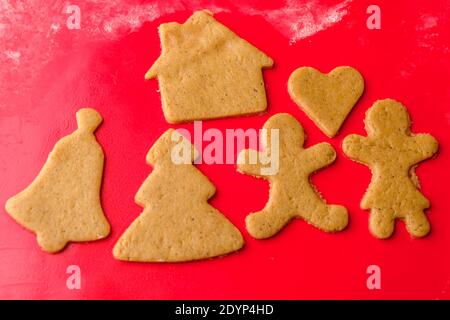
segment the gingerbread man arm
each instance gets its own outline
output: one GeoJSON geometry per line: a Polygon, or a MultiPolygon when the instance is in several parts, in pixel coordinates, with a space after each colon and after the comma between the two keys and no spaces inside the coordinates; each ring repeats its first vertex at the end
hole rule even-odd
{"type": "Polygon", "coordinates": [[[347,136],[344,140],[342,145],[343,151],[349,158],[362,163],[366,164],[370,164],[371,154],[370,150],[371,146],[368,140],[369,138],[354,134],[347,136]]]}
{"type": "Polygon", "coordinates": [[[328,143],[320,143],[313,146],[305,150],[303,161],[309,165],[307,167],[309,172],[313,172],[318,170],[330,164],[334,161],[336,157],[336,153],[332,146],[328,143]]]}
{"type": "Polygon", "coordinates": [[[418,134],[409,140],[408,150],[411,154],[411,161],[415,164],[431,157],[437,152],[438,148],[438,143],[436,139],[432,136],[428,134],[418,134]]]}
{"type": "Polygon", "coordinates": [[[247,149],[241,151],[238,156],[237,163],[237,167],[239,172],[246,174],[258,177],[263,177],[265,176],[261,173],[261,169],[265,166],[260,162],[262,153],[255,150],[247,149]]]}

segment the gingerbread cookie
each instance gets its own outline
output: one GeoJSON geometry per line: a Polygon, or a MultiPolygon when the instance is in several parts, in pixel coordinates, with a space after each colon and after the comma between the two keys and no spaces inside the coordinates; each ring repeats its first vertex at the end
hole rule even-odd
{"type": "Polygon", "coordinates": [[[162,51],[161,55],[152,66],[145,75],[146,79],[158,78],[164,115],[168,123],[179,123],[192,121],[243,115],[257,114],[265,111],[267,106],[264,82],[261,69],[273,65],[272,59],[214,19],[209,11],[197,11],[183,25],[173,22],[160,25],[159,29],[162,51]]]}
{"type": "Polygon", "coordinates": [[[150,176],[146,179],[136,195],[135,201],[145,209],[141,214],[128,228],[116,243],[113,252],[115,258],[121,260],[147,262],[179,262],[209,258],[226,254],[240,249],[244,243],[242,236],[236,227],[226,219],[224,215],[207,203],[208,199],[212,197],[215,192],[215,188],[207,178],[191,164],[197,156],[195,148],[180,134],[176,131],[169,129],[160,137],[147,154],[147,161],[154,169],[150,176]],[[180,153],[184,159],[180,162],[180,153]]]}
{"type": "Polygon", "coordinates": [[[43,250],[53,253],[62,250],[68,242],[92,241],[104,238],[109,234],[110,228],[102,210],[100,198],[100,190],[103,171],[104,156],[101,147],[97,142],[93,133],[102,121],[101,116],[93,109],[85,108],[79,110],[76,114],[78,129],[74,132],[58,141],[36,179],[24,190],[8,200],[5,207],[7,212],[20,224],[36,234],[38,243],[43,250]]]}
{"type": "Polygon", "coordinates": [[[343,122],[362,94],[364,89],[364,81],[362,76],[356,69],[346,66],[342,66],[334,69],[328,74],[323,74],[314,68],[308,67],[303,67],[299,68],[292,73],[288,81],[288,91],[293,101],[304,110],[304,111],[325,134],[329,137],[334,137],[337,133],[343,122]]]}
{"type": "Polygon", "coordinates": [[[406,108],[400,103],[392,99],[378,100],[366,113],[365,125],[368,136],[351,135],[345,138],[343,144],[343,151],[349,158],[369,166],[372,172],[372,180],[361,202],[361,209],[371,209],[369,227],[372,234],[378,238],[389,238],[394,230],[394,222],[396,218],[404,219],[408,232],[414,237],[421,237],[426,235],[430,229],[429,223],[423,211],[430,205],[428,200],[419,192],[417,180],[413,168],[420,162],[433,156],[438,151],[438,143],[430,134],[411,134],[410,129],[410,119],[406,108]]]}
{"type": "Polygon", "coordinates": [[[326,232],[340,231],[346,227],[348,221],[347,210],[343,206],[326,204],[309,180],[310,175],[316,171],[332,163],[336,157],[336,153],[329,143],[321,143],[305,149],[303,147],[305,135],[301,126],[297,120],[288,114],[278,114],[271,117],[264,125],[263,135],[261,137],[265,149],[263,153],[252,150],[245,150],[240,153],[238,159],[238,170],[243,173],[269,180],[270,184],[270,190],[269,199],[265,207],[262,211],[250,214],[246,219],[247,230],[252,236],[259,239],[271,237],[279,231],[294,217],[301,217],[309,223],[326,232]],[[279,161],[277,172],[264,172],[267,155],[277,151],[278,155],[273,161],[279,161]],[[274,134],[278,135],[278,139],[272,139],[274,134]]]}

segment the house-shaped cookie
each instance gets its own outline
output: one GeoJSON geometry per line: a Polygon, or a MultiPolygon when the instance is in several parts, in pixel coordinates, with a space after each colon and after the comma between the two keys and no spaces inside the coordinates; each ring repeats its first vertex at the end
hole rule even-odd
{"type": "Polygon", "coordinates": [[[273,60],[214,19],[209,11],[197,11],[183,24],[173,22],[161,24],[159,29],[162,51],[160,56],[145,75],[146,79],[158,78],[164,115],[168,123],[179,123],[200,120],[261,113],[266,110],[267,105],[264,82],[261,68],[273,66],[273,60]]]}

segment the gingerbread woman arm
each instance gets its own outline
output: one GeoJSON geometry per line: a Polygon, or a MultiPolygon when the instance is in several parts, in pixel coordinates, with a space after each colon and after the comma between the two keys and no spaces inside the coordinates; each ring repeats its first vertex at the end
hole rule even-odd
{"type": "Polygon", "coordinates": [[[260,162],[262,153],[255,150],[247,149],[241,151],[238,156],[237,165],[238,170],[242,173],[258,177],[264,177],[260,170],[265,166],[260,162]]]}
{"type": "Polygon", "coordinates": [[[417,134],[413,138],[409,140],[409,152],[411,152],[411,161],[415,164],[431,157],[437,152],[438,148],[438,142],[434,137],[429,134],[417,134]]]}
{"type": "Polygon", "coordinates": [[[308,172],[313,172],[318,170],[330,164],[334,161],[336,157],[336,153],[332,146],[328,143],[320,143],[313,146],[305,150],[303,161],[308,164],[308,172]]]}
{"type": "Polygon", "coordinates": [[[350,159],[366,164],[370,164],[370,145],[368,140],[369,138],[354,134],[347,136],[344,140],[342,145],[343,151],[350,159]]]}

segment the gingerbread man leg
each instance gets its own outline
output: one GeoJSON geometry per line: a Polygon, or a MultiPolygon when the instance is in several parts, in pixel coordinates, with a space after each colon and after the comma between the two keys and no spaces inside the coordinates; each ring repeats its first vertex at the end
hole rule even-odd
{"type": "Polygon", "coordinates": [[[246,217],[246,227],[248,231],[253,237],[257,239],[261,239],[268,238],[274,235],[278,232],[292,219],[294,215],[290,211],[286,211],[285,208],[280,208],[274,205],[269,205],[261,211],[252,213],[246,217]]]}
{"type": "Polygon", "coordinates": [[[376,237],[382,239],[389,238],[392,234],[394,230],[394,225],[395,219],[394,212],[389,209],[384,209],[373,208],[371,211],[369,221],[369,228],[372,234],[376,237]]]}
{"type": "Polygon", "coordinates": [[[310,223],[320,229],[327,232],[334,232],[343,230],[347,226],[348,222],[348,213],[346,208],[342,206],[338,205],[327,205],[324,203],[322,203],[314,208],[308,208],[308,215],[305,219],[310,223]]]}
{"type": "Polygon", "coordinates": [[[430,226],[429,222],[424,213],[422,210],[420,210],[408,214],[406,215],[404,220],[405,220],[406,227],[409,233],[414,237],[422,237],[428,234],[430,230],[430,226]]]}

